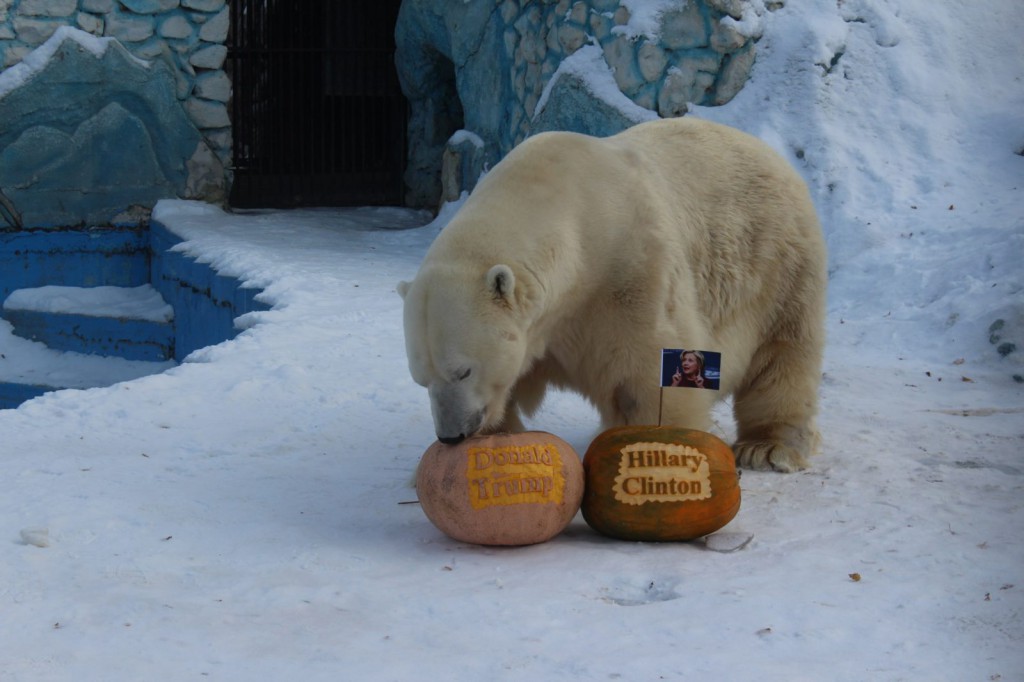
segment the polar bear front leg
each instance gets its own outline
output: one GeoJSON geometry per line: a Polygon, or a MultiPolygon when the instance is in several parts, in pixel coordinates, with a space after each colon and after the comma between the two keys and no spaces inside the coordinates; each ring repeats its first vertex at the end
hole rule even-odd
{"type": "Polygon", "coordinates": [[[479,432],[483,435],[490,435],[504,433],[520,433],[526,430],[518,410],[514,404],[510,402],[506,409],[504,416],[501,422],[491,427],[485,428],[479,432]]]}

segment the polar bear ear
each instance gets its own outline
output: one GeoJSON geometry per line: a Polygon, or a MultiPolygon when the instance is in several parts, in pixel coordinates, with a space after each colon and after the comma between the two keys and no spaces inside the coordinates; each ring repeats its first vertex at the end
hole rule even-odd
{"type": "Polygon", "coordinates": [[[400,297],[404,299],[411,286],[411,282],[405,281],[401,281],[396,285],[396,290],[400,297]]]}
{"type": "Polygon", "coordinates": [[[511,303],[515,285],[515,277],[513,272],[509,266],[503,264],[499,264],[491,267],[486,276],[487,287],[495,299],[500,299],[508,303],[511,303]]]}

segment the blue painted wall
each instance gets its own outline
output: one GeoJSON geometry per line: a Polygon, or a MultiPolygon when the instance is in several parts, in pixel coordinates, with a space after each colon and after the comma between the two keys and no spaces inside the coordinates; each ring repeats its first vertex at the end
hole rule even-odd
{"type": "Polygon", "coordinates": [[[175,359],[180,361],[194,350],[233,338],[238,333],[233,320],[244,313],[261,310],[269,310],[271,306],[254,299],[262,290],[242,287],[237,279],[220,275],[210,267],[171,249],[183,240],[158,221],[153,221],[150,228],[151,248],[154,254],[151,270],[151,283],[174,309],[175,323],[175,359]]]}
{"type": "Polygon", "coordinates": [[[0,232],[0,304],[15,289],[54,285],[90,287],[103,285],[133,287],[148,283],[150,275],[150,252],[148,234],[143,228],[113,228],[34,230],[0,232]]]}

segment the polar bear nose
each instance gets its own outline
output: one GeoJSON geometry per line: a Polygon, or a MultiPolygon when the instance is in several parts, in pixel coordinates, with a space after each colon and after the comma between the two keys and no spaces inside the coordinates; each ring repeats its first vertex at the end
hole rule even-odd
{"type": "Polygon", "coordinates": [[[458,436],[452,437],[438,437],[438,440],[442,443],[448,445],[456,445],[463,441],[466,437],[465,434],[459,434],[458,436]]]}

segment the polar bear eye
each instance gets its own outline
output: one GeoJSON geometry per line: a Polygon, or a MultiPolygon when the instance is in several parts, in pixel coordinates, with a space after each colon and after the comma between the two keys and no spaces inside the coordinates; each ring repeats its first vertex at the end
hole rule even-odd
{"type": "Polygon", "coordinates": [[[467,368],[456,373],[456,381],[462,381],[469,377],[472,371],[471,368],[467,368]]]}

